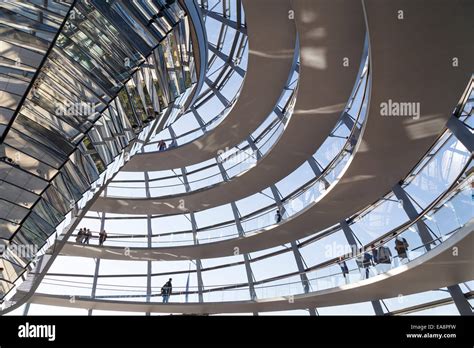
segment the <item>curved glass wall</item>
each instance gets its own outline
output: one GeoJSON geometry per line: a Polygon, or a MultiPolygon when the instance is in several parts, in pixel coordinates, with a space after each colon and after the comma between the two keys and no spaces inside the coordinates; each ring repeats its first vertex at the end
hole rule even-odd
{"type": "MultiPolygon", "coordinates": [[[[302,281],[288,250],[284,247],[276,253],[265,251],[265,259],[257,253],[252,258],[252,270],[255,277],[254,288],[258,298],[270,298],[301,294],[306,284],[313,291],[317,291],[357,282],[376,275],[381,274],[414,260],[428,252],[427,245],[422,243],[414,226],[417,222],[411,221],[400,226],[365,245],[360,249],[371,253],[373,244],[377,250],[383,245],[394,251],[396,235],[410,241],[406,259],[396,255],[391,258],[389,263],[370,266],[367,277],[365,268],[360,265],[360,253],[346,255],[347,248],[329,249],[336,243],[332,233],[324,238],[325,254],[328,258],[319,257],[316,264],[309,263],[304,272],[309,279],[302,281]],[[348,270],[345,276],[341,271],[339,256],[342,256],[348,270]],[[270,267],[276,263],[286,265],[282,268],[270,267]],[[275,274],[268,272],[271,268],[275,274]]],[[[95,299],[143,301],[145,297],[152,302],[156,302],[153,298],[160,297],[161,285],[171,276],[178,284],[189,284],[185,286],[174,286],[173,302],[198,302],[198,288],[196,278],[196,268],[193,261],[180,261],[166,262],[167,272],[160,272],[160,262],[153,262],[152,277],[151,293],[147,296],[147,274],[138,272],[146,269],[146,261],[129,261],[101,260],[101,265],[95,299]],[[128,268],[134,268],[132,273],[126,273],[128,268]],[[133,285],[128,285],[129,279],[133,279],[133,285]],[[155,265],[158,272],[154,273],[155,265]]],[[[459,178],[460,183],[431,203],[429,208],[418,217],[417,221],[421,221],[432,227],[436,226],[436,232],[430,242],[431,250],[441,244],[473,218],[471,199],[471,187],[474,177],[472,170],[474,162],[470,162],[459,178]]],[[[245,274],[238,271],[239,266],[242,272],[243,256],[237,255],[226,259],[212,260],[201,269],[204,280],[219,279],[221,283],[213,285],[209,280],[202,291],[205,302],[250,300],[249,291],[245,274]],[[222,283],[223,279],[229,279],[229,283],[222,283]]],[[[85,280],[75,277],[60,260],[43,282],[38,291],[48,289],[48,293],[61,295],[74,289],[74,295],[78,297],[89,297],[93,279],[85,280]],[[56,272],[61,269],[68,271],[69,277],[56,272]]],[[[77,275],[95,268],[95,263],[90,259],[90,265],[84,264],[77,275]]],[[[300,248],[305,249],[301,243],[300,248]]]]}
{"type": "MultiPolygon", "coordinates": [[[[222,258],[196,261],[175,261],[163,262],[100,260],[105,267],[96,272],[94,262],[90,261],[71,271],[71,264],[77,265],[73,258],[59,256],[39,291],[57,294],[69,293],[64,288],[80,286],[76,293],[86,298],[90,296],[92,279],[97,276],[96,298],[155,302],[160,285],[171,275],[176,283],[172,302],[228,301],[296,295],[305,292],[305,288],[314,291],[326,289],[349,283],[357,282],[367,277],[364,269],[360,264],[360,251],[370,251],[383,245],[394,251],[396,236],[404,237],[409,243],[407,255],[403,260],[394,255],[390,263],[371,267],[368,273],[369,277],[382,273],[418,258],[429,250],[439,246],[474,217],[472,202],[472,187],[474,175],[472,154],[463,147],[450,131],[446,131],[437,143],[401,185],[408,192],[410,185],[418,185],[429,178],[436,179],[438,167],[443,168],[448,182],[438,186],[437,194],[433,195],[430,186],[424,186],[428,199],[413,202],[421,207],[415,220],[408,218],[392,192],[377,203],[350,219],[350,226],[358,242],[357,251],[351,248],[339,225],[296,242],[305,266],[303,271],[298,270],[290,244],[254,253],[248,256],[253,282],[250,290],[245,267],[246,260],[243,254],[222,258]],[[428,243],[423,242],[418,231],[420,222],[430,230],[430,239],[428,243]],[[340,269],[340,255],[344,258],[348,271],[345,278],[340,269]],[[198,268],[204,283],[202,287],[198,285],[198,268]],[[286,265],[280,269],[274,268],[275,264],[286,265]],[[132,278],[134,286],[127,286],[132,278]],[[307,276],[306,280],[300,278],[303,273],[307,276]],[[383,219],[389,216],[394,219],[383,219]]],[[[466,124],[471,123],[471,109],[467,102],[459,119],[466,124]]],[[[389,299],[385,305],[388,311],[403,311],[389,299]]],[[[140,222],[133,220],[133,228],[148,226],[149,217],[140,222]]],[[[472,285],[464,284],[464,292],[472,285]]]]}
{"type": "MultiPolygon", "coordinates": [[[[173,277],[174,289],[171,302],[185,303],[235,301],[296,295],[351,284],[409,263],[433,249],[439,248],[474,217],[472,201],[474,172],[472,153],[450,131],[446,131],[430,151],[399,186],[416,212],[416,217],[409,215],[395,190],[346,221],[357,244],[355,249],[351,246],[343,227],[339,224],[300,240],[266,250],[214,259],[181,261],[124,261],[66,256],[59,255],[36,292],[73,296],[81,299],[124,300],[142,302],[161,302],[160,293],[161,287],[168,278],[173,277]],[[396,255],[387,263],[369,267],[367,274],[361,260],[362,251],[371,252],[385,245],[394,254],[396,236],[404,237],[409,243],[407,257],[396,255]],[[347,274],[342,274],[340,256],[347,265],[347,274]],[[428,233],[428,240],[421,238],[423,227],[428,233]]],[[[362,125],[366,104],[360,101],[357,124],[332,155],[313,157],[323,170],[316,177],[309,161],[282,182],[243,200],[200,212],[166,216],[127,216],[89,211],[79,227],[88,227],[96,233],[104,228],[110,233],[104,249],[116,244],[122,248],[171,246],[209,242],[240,236],[239,225],[248,234],[276,224],[275,217],[276,206],[283,212],[283,221],[294,216],[317,200],[336,181],[346,165],[354,145],[353,136],[362,125]],[[183,242],[177,241],[178,236],[183,236],[183,242]],[[237,207],[238,217],[233,205],[237,207]]],[[[448,313],[455,307],[443,288],[427,292],[405,296],[403,300],[393,298],[381,300],[385,314],[432,313],[435,302],[442,313],[448,313]]],[[[0,270],[0,290],[7,293],[14,285],[9,280],[18,269],[19,263],[15,256],[4,253],[0,270]]],[[[319,314],[338,314],[352,310],[357,313],[375,314],[368,302],[317,309],[319,314]]],[[[472,115],[474,95],[471,85],[471,93],[465,102],[459,119],[472,131],[473,125],[472,115]]],[[[474,285],[472,281],[458,285],[472,304],[472,290],[474,285]]],[[[49,313],[60,313],[61,309],[32,304],[31,315],[47,308],[49,313]]],[[[108,314],[111,312],[94,310],[93,314],[108,314]]],[[[128,97],[132,102],[139,99],[132,93],[128,97]]],[[[71,309],[76,314],[85,314],[83,310],[71,309]]],[[[96,238],[92,238],[91,247],[96,247],[96,238]]]]}
{"type": "MultiPolygon", "coordinates": [[[[450,132],[446,133],[428,155],[431,160],[421,163],[402,186],[409,195],[413,188],[418,188],[423,197],[425,202],[432,202],[434,197],[448,188],[456,178],[469,160],[470,154],[463,146],[450,132]],[[434,189],[429,180],[439,180],[439,170],[443,170],[443,184],[434,189]],[[422,190],[418,187],[421,181],[425,185],[422,190]]],[[[351,227],[363,244],[364,243],[386,231],[407,222],[408,218],[396,196],[392,193],[372,206],[369,213],[360,213],[355,219],[358,223],[351,227]]],[[[239,236],[230,207],[226,205],[217,209],[194,213],[198,228],[196,232],[199,243],[213,242],[239,236]],[[225,222],[216,223],[215,215],[225,222]]],[[[158,247],[193,244],[193,233],[189,214],[151,217],[152,230],[161,232],[151,235],[151,246],[158,247]]],[[[113,232],[128,220],[135,222],[143,221],[143,227],[134,230],[145,229],[146,216],[127,217],[106,213],[106,228],[109,232],[109,245],[122,246],[147,247],[148,240],[146,234],[133,234],[125,232],[117,235],[113,232]]],[[[268,192],[265,200],[259,199],[262,205],[273,204],[274,208],[269,211],[264,209],[263,213],[247,216],[245,209],[240,209],[243,215],[239,220],[246,234],[259,231],[264,227],[275,224],[274,211],[278,208],[268,192]]],[[[99,231],[97,213],[90,212],[84,220],[92,231],[99,231]]],[[[293,214],[306,207],[303,201],[297,204],[290,200],[285,206],[289,206],[293,214]]],[[[308,191],[299,192],[295,199],[304,200],[308,191]]],[[[413,201],[416,206],[424,208],[423,200],[417,199],[413,201]]],[[[311,185],[310,190],[314,189],[315,185],[311,185]]],[[[252,196],[249,200],[255,200],[252,196]]],[[[237,202],[239,209],[241,205],[237,202]]]]}
{"type": "MultiPolygon", "coordinates": [[[[408,258],[412,260],[426,252],[426,245],[419,237],[417,221],[421,221],[429,228],[431,235],[430,248],[435,247],[445,240],[474,216],[471,200],[472,190],[472,156],[448,130],[440,140],[401,185],[408,193],[410,185],[417,185],[428,178],[437,176],[437,171],[432,168],[442,167],[448,181],[439,188],[438,194],[434,196],[428,186],[424,189],[430,197],[437,197],[423,207],[416,221],[410,220],[403,211],[400,203],[390,194],[366,211],[359,214],[351,219],[350,227],[360,244],[359,248],[386,245],[393,250],[395,236],[400,235],[406,238],[409,244],[408,258]],[[390,216],[389,220],[382,218],[390,216]]],[[[345,282],[359,281],[365,274],[360,272],[357,256],[349,255],[345,260],[348,267],[348,274],[346,278],[341,274],[338,257],[346,255],[349,246],[339,226],[326,231],[320,231],[317,235],[306,238],[297,243],[306,266],[304,271],[308,279],[302,281],[298,278],[301,274],[291,258],[291,249],[288,245],[250,254],[250,262],[254,280],[252,296],[246,278],[244,255],[239,255],[223,258],[200,261],[200,271],[207,280],[201,293],[209,301],[225,300],[248,299],[254,296],[260,297],[288,295],[301,293],[305,285],[314,291],[345,282]],[[269,278],[268,268],[277,261],[286,265],[286,269],[275,272],[274,276],[269,278]],[[204,275],[213,275],[222,282],[217,285],[204,275]],[[227,283],[222,280],[227,278],[232,280],[227,283]]],[[[166,273],[159,270],[148,273],[143,271],[148,262],[137,262],[123,261],[118,274],[104,273],[104,278],[123,278],[119,283],[130,277],[155,277],[157,283],[171,275],[188,284],[187,289],[181,296],[177,291],[175,302],[190,300],[190,295],[198,296],[200,292],[192,291],[196,285],[197,270],[195,261],[150,262],[154,265],[166,265],[166,273]],[[127,269],[134,270],[127,275],[127,269]]],[[[468,102],[459,118],[467,124],[471,122],[468,102]]],[[[369,275],[378,273],[399,265],[395,256],[389,266],[385,265],[385,270],[374,268],[369,275]]],[[[145,218],[141,220],[133,220],[133,228],[146,227],[151,219],[145,218]]],[[[131,293],[111,294],[111,287],[107,287],[103,296],[110,298],[120,298],[131,293]]],[[[136,300],[143,300],[143,289],[130,291],[136,300]]],[[[60,275],[51,269],[49,277],[71,276],[71,272],[67,271],[60,275]]],[[[117,260],[100,260],[116,269],[117,260]]],[[[67,268],[67,257],[62,257],[60,265],[67,268]]],[[[170,221],[170,228],[181,228],[170,221]]],[[[152,236],[146,236],[148,243],[152,236]]],[[[182,224],[187,224],[185,216],[182,224]]],[[[423,202],[415,201],[421,206],[423,202]]]]}

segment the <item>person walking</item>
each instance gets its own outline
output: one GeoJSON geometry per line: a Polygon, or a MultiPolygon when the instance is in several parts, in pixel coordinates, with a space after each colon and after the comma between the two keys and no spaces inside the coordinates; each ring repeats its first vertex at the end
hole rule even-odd
{"type": "Polygon", "coordinates": [[[363,253],[362,264],[362,265],[365,270],[365,279],[368,279],[369,277],[370,266],[373,265],[373,256],[366,251],[363,253]]]}
{"type": "Polygon", "coordinates": [[[83,244],[85,244],[89,245],[90,238],[92,238],[92,231],[91,233],[90,229],[87,229],[86,233],[85,234],[85,238],[83,244]]]}
{"type": "Polygon", "coordinates": [[[372,244],[371,246],[373,261],[376,265],[378,262],[378,250],[375,245],[376,244],[372,244]]]}
{"type": "Polygon", "coordinates": [[[347,285],[349,281],[348,277],[349,271],[348,267],[346,263],[343,259],[342,256],[340,256],[338,262],[338,263],[340,267],[345,280],[345,282],[347,285]]]}
{"type": "Polygon", "coordinates": [[[165,283],[161,289],[161,294],[163,299],[163,303],[168,303],[170,297],[172,292],[172,278],[169,278],[168,282],[165,283]]]}
{"type": "Polygon", "coordinates": [[[105,230],[102,230],[99,234],[99,245],[102,246],[103,246],[103,245],[107,238],[107,234],[105,230]]]}
{"type": "Polygon", "coordinates": [[[280,210],[276,210],[275,218],[275,222],[278,223],[280,223],[282,219],[282,216],[280,210]]]}
{"type": "Polygon", "coordinates": [[[379,257],[378,250],[375,245],[376,244],[372,244],[371,246],[372,256],[372,264],[374,267],[374,273],[377,274],[378,270],[377,266],[379,262],[379,257]]]}

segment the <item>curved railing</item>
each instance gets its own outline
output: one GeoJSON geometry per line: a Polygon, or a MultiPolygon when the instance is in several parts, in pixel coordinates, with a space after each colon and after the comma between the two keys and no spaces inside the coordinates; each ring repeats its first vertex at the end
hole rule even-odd
{"type": "MultiPolygon", "coordinates": [[[[257,156],[265,156],[282,135],[286,125],[291,116],[292,108],[296,99],[297,77],[292,77],[286,91],[280,97],[277,108],[277,113],[272,112],[263,125],[268,124],[261,130],[257,128],[254,142],[256,149],[254,150],[249,143],[245,141],[211,160],[211,164],[207,161],[200,165],[193,165],[190,169],[186,169],[186,181],[183,174],[159,177],[155,179],[148,179],[147,184],[142,180],[115,180],[108,187],[106,197],[118,198],[129,197],[134,198],[147,197],[147,191],[151,197],[177,196],[183,193],[197,191],[204,188],[208,189],[225,181],[219,167],[222,166],[227,180],[242,174],[257,164],[257,156]],[[212,170],[214,174],[208,175],[204,174],[212,170]],[[174,184],[165,184],[170,181],[178,182],[174,184]],[[189,184],[189,190],[185,186],[189,184]]],[[[154,172],[152,176],[159,176],[159,172],[154,172]]],[[[172,172],[181,171],[181,169],[173,169],[172,172]]]]}
{"type": "MultiPolygon", "coordinates": [[[[435,164],[439,166],[451,165],[451,169],[444,167],[451,180],[459,175],[469,161],[471,154],[464,148],[460,148],[459,143],[451,132],[446,132],[428,154],[426,160],[422,160],[412,173],[403,184],[410,193],[410,183],[414,182],[417,177],[426,177],[425,173],[433,170],[428,166],[435,164]],[[455,158],[446,157],[451,153],[455,153],[455,158]],[[444,158],[447,158],[443,163],[436,163],[444,158]]],[[[199,243],[214,242],[238,237],[234,220],[205,228],[201,228],[196,231],[199,243]]],[[[379,215],[387,211],[397,212],[394,209],[401,210],[398,201],[393,198],[393,194],[389,194],[376,203],[367,211],[360,212],[354,222],[361,221],[361,227],[355,230],[368,230],[363,221],[377,220],[379,215]]],[[[274,219],[274,212],[277,208],[275,204],[269,211],[265,208],[254,215],[241,217],[240,221],[247,235],[260,232],[263,227],[276,225],[274,219]]],[[[153,234],[151,238],[152,246],[158,247],[184,245],[193,243],[191,230],[167,233],[153,234]]],[[[294,198],[285,201],[285,205],[292,213],[300,211],[301,206],[305,207],[304,202],[314,200],[313,192],[324,192],[317,186],[322,180],[317,180],[301,193],[299,189],[294,198]],[[300,199],[299,203],[290,203],[295,201],[300,199]]],[[[146,247],[148,242],[148,235],[117,234],[109,233],[108,245],[138,247],[146,247]]],[[[385,222],[386,227],[390,227],[406,221],[408,217],[404,214],[403,218],[395,218],[389,222],[385,222]]],[[[339,167],[338,163],[334,163],[335,168],[339,167]]],[[[350,154],[345,151],[346,157],[350,154]]],[[[333,178],[338,177],[333,174],[333,178]]]]}
{"type": "MultiPolygon", "coordinates": [[[[327,261],[308,268],[303,272],[307,277],[308,281],[284,281],[291,277],[299,277],[302,273],[296,272],[258,281],[254,283],[255,294],[258,299],[303,294],[305,286],[310,291],[319,291],[357,282],[389,271],[400,266],[405,265],[439,246],[474,218],[472,208],[468,214],[465,210],[469,205],[467,201],[471,201],[471,186],[474,176],[472,174],[451,190],[440,197],[430,205],[429,209],[416,219],[405,224],[349,254],[339,254],[327,261]],[[410,243],[407,252],[407,258],[396,254],[394,241],[397,237],[401,237],[412,240],[408,235],[413,235],[415,226],[419,222],[429,223],[437,227],[438,234],[433,234],[430,243],[423,244],[420,239],[418,243],[410,243]],[[372,254],[373,250],[382,246],[388,247],[394,256],[390,258],[389,263],[371,263],[367,269],[359,264],[363,251],[372,254]],[[450,229],[445,230],[442,224],[447,215],[454,217],[453,224],[450,229]],[[345,275],[341,270],[342,261],[347,265],[347,271],[345,275]]],[[[251,299],[248,285],[244,283],[238,284],[206,285],[202,291],[204,302],[234,301],[251,299]]],[[[102,293],[108,290],[109,294],[96,296],[95,299],[103,299],[112,300],[132,298],[146,298],[146,288],[138,286],[103,284],[95,290],[102,293]]],[[[174,286],[171,302],[197,302],[198,289],[194,286],[174,286]]],[[[91,289],[86,283],[46,278],[43,284],[55,287],[59,295],[68,288],[80,288],[91,289]]],[[[160,297],[160,287],[152,287],[150,298],[160,297]]],[[[88,296],[76,296],[87,300],[88,296]]]]}
{"type": "MultiPolygon", "coordinates": [[[[277,142],[283,133],[287,122],[291,116],[292,110],[297,97],[296,86],[293,90],[290,86],[297,82],[297,78],[293,77],[286,91],[281,96],[279,102],[282,117],[276,117],[273,112],[263,124],[271,124],[262,130],[260,134],[252,135],[255,140],[256,150],[243,143],[215,158],[205,162],[199,169],[194,165],[190,169],[186,169],[186,181],[183,174],[168,175],[146,180],[116,180],[109,186],[105,196],[112,198],[142,198],[149,197],[166,199],[167,197],[178,196],[184,193],[196,192],[202,189],[210,189],[225,181],[242,174],[257,164],[257,154],[263,158],[277,142]],[[211,176],[205,174],[212,170],[211,176]],[[172,184],[166,184],[171,180],[172,184]],[[161,186],[156,184],[162,182],[161,186]],[[222,174],[220,166],[224,172],[222,174]]],[[[343,127],[342,117],[346,117],[343,114],[325,142],[314,155],[317,161],[324,162],[332,155],[336,158],[341,155],[345,143],[339,140],[345,138],[354,143],[357,140],[353,129],[343,127]]],[[[366,96],[367,76],[367,68],[361,70],[361,75],[355,85],[345,111],[358,115],[356,119],[360,117],[360,109],[366,96]],[[359,111],[352,111],[359,107],[359,111]]],[[[367,65],[367,57],[362,58],[361,68],[367,65]]],[[[358,127],[355,131],[360,132],[360,124],[356,121],[353,125],[358,127]]],[[[293,75],[297,75],[298,66],[296,66],[293,75]]],[[[175,173],[182,169],[172,169],[175,173]]],[[[160,176],[155,171],[152,176],[160,176]]]]}
{"type": "MultiPolygon", "coordinates": [[[[364,122],[367,107],[368,83],[368,72],[366,68],[360,79],[353,96],[349,101],[350,108],[346,109],[346,113],[350,112],[356,115],[354,126],[351,130],[350,134],[346,136],[342,147],[337,151],[333,149],[336,154],[322,171],[321,175],[314,177],[292,192],[287,197],[282,200],[285,210],[284,219],[288,218],[302,210],[309,207],[318,197],[322,196],[329,185],[337,180],[347,164],[352,154],[353,148],[364,122]]],[[[275,225],[274,215],[278,208],[276,203],[259,210],[240,219],[241,226],[246,234],[255,233],[265,227],[275,225]]],[[[200,243],[205,243],[238,237],[235,221],[221,223],[214,227],[197,230],[200,243]]],[[[162,246],[176,243],[181,245],[194,243],[192,231],[183,231],[170,234],[163,233],[156,236],[162,237],[157,241],[152,241],[162,246]],[[183,238],[185,234],[188,234],[188,238],[183,238]],[[171,238],[171,240],[165,240],[165,238],[171,238]]],[[[138,242],[129,239],[125,242],[134,242],[146,244],[146,241],[138,242]]],[[[326,148],[324,145],[316,152],[322,152],[326,148]]],[[[121,237],[123,235],[117,235],[117,243],[121,237]]],[[[115,234],[111,233],[109,235],[113,238],[115,234]]],[[[320,158],[325,156],[321,154],[320,158]]],[[[136,236],[133,238],[141,238],[136,236]]]]}
{"type": "MultiPolygon", "coordinates": [[[[410,243],[409,259],[413,259],[425,253],[422,246],[426,246],[421,241],[416,232],[416,222],[423,222],[431,231],[432,240],[429,244],[434,247],[450,236],[452,232],[465,225],[474,215],[472,208],[472,189],[473,169],[472,154],[465,150],[461,153],[462,144],[447,130],[413,171],[414,175],[409,175],[403,184],[407,190],[407,185],[413,184],[418,176],[423,178],[425,173],[432,171],[431,163],[442,159],[440,164],[446,171],[446,175],[452,178],[443,192],[420,213],[419,217],[411,221],[406,218],[396,227],[392,229],[380,231],[374,240],[369,230],[364,233],[369,240],[363,244],[365,248],[374,245],[378,248],[382,244],[387,245],[393,251],[394,238],[398,235],[404,236],[410,243]],[[462,160],[447,156],[449,150],[454,155],[459,155],[462,160]],[[455,168],[453,172],[444,166],[446,163],[455,168]]],[[[346,278],[341,274],[339,266],[339,256],[343,256],[348,266],[348,282],[357,281],[366,274],[360,275],[355,256],[335,252],[325,261],[313,266],[308,267],[304,272],[308,277],[312,290],[323,288],[324,284],[337,284],[342,282],[346,283],[346,278]]],[[[288,281],[288,277],[299,277],[300,272],[295,272],[255,282],[257,296],[268,296],[258,294],[259,289],[268,294],[268,290],[262,289],[273,289],[302,288],[301,281],[295,282],[288,281]],[[283,284],[273,284],[285,280],[283,284]]],[[[212,294],[213,298],[206,297],[207,301],[215,301],[216,296],[222,298],[230,295],[234,300],[237,293],[249,299],[248,286],[244,284],[232,284],[223,286],[206,286],[205,293],[212,294]]],[[[356,230],[355,226],[364,220],[364,216],[377,215],[376,209],[384,204],[400,204],[387,196],[372,207],[352,218],[351,229],[356,230]]],[[[299,250],[310,244],[337,232],[337,228],[321,231],[299,243],[299,250]]],[[[465,103],[463,113],[459,118],[466,124],[470,123],[470,116],[469,103],[465,103]]],[[[395,267],[398,264],[394,261],[382,271],[395,267]]],[[[375,267],[369,271],[369,275],[381,272],[375,267]]],[[[193,291],[187,291],[188,297],[197,296],[193,291]]],[[[135,297],[142,297],[143,291],[136,291],[135,297]]],[[[270,257],[281,252],[270,252],[266,257],[270,257]]],[[[176,273],[187,273],[185,271],[163,273],[169,275],[176,273]]],[[[216,268],[224,268],[232,265],[222,265],[216,268]]],[[[121,294],[108,297],[121,298],[121,294]]],[[[471,90],[471,96],[468,100],[473,100],[471,90]]],[[[202,273],[209,269],[201,269],[202,273]]],[[[233,266],[242,262],[232,263],[233,266]]],[[[359,233],[359,239],[363,236],[359,233]]],[[[151,277],[160,275],[156,274],[151,277]]]]}

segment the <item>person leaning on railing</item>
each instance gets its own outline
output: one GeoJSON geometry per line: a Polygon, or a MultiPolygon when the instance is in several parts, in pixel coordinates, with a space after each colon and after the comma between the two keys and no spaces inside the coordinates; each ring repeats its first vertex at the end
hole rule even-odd
{"type": "Polygon", "coordinates": [[[376,268],[378,267],[379,269],[379,273],[383,273],[387,271],[391,268],[392,259],[392,255],[390,249],[382,244],[384,244],[384,242],[382,239],[380,242],[381,246],[379,247],[377,251],[377,255],[376,268]]]}
{"type": "Polygon", "coordinates": [[[362,279],[368,279],[369,277],[370,266],[374,265],[373,258],[373,256],[367,251],[369,251],[369,247],[368,247],[356,257],[356,262],[361,272],[361,274],[362,279]],[[363,274],[362,271],[363,271],[365,272],[363,274]]]}
{"type": "Polygon", "coordinates": [[[99,234],[99,245],[102,246],[106,240],[107,238],[107,234],[105,230],[102,230],[99,234]]]}
{"type": "Polygon", "coordinates": [[[408,253],[408,249],[409,245],[405,238],[401,237],[402,236],[397,236],[395,240],[395,250],[397,251],[399,259],[401,264],[403,264],[409,261],[408,253]]]}
{"type": "Polygon", "coordinates": [[[159,151],[163,151],[166,150],[166,142],[165,144],[164,140],[160,140],[158,143],[158,149],[159,151]]]}
{"type": "Polygon", "coordinates": [[[80,228],[77,234],[76,238],[76,242],[78,243],[82,243],[84,238],[85,238],[85,232],[83,228],[80,228]]]}

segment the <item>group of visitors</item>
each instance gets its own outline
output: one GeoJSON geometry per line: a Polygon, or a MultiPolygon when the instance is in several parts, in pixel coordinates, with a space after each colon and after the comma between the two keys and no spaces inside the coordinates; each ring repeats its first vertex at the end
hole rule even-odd
{"type": "MultiPolygon", "coordinates": [[[[369,278],[370,270],[372,270],[375,274],[388,272],[392,265],[392,254],[389,248],[385,245],[382,239],[378,248],[373,244],[365,249],[365,251],[356,256],[356,263],[361,273],[361,278],[365,279],[369,278]]],[[[409,261],[408,254],[408,249],[409,245],[405,238],[397,236],[395,240],[395,246],[400,264],[404,264],[409,261]]],[[[340,256],[338,262],[345,280],[347,284],[349,280],[348,278],[349,269],[345,261],[342,256],[340,256]]]]}
{"type": "Polygon", "coordinates": [[[161,151],[159,152],[166,150],[167,146],[164,140],[160,140],[158,143],[158,151],[161,151]]]}
{"type": "MultiPolygon", "coordinates": [[[[76,238],[76,242],[83,244],[88,244],[93,235],[90,229],[80,228],[77,234],[76,238]]],[[[170,279],[165,283],[161,289],[161,294],[163,303],[168,303],[170,297],[172,293],[172,278],[168,278],[170,279]]],[[[99,245],[102,246],[107,238],[107,234],[105,230],[102,230],[99,234],[99,245]]]]}
{"type": "MultiPolygon", "coordinates": [[[[86,244],[88,245],[91,238],[93,238],[93,235],[90,229],[82,228],[81,227],[77,234],[76,238],[76,242],[82,244],[86,244]]],[[[105,230],[102,230],[99,234],[99,245],[102,246],[106,240],[107,238],[107,234],[105,230]]]]}
{"type": "Polygon", "coordinates": [[[77,234],[76,238],[76,242],[78,243],[85,244],[89,244],[90,239],[94,236],[90,230],[91,229],[81,228],[80,229],[77,234]]]}
{"type": "MultiPolygon", "coordinates": [[[[165,141],[163,140],[159,140],[157,146],[158,146],[158,150],[159,152],[164,151],[167,149],[167,145],[165,141]]],[[[177,146],[177,143],[175,139],[173,139],[170,144],[168,148],[173,148],[177,146]]]]}

